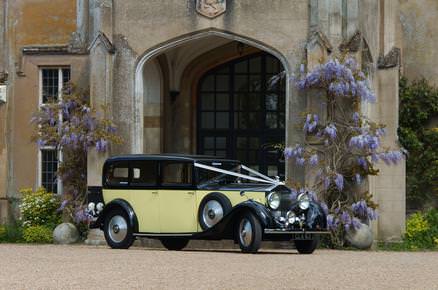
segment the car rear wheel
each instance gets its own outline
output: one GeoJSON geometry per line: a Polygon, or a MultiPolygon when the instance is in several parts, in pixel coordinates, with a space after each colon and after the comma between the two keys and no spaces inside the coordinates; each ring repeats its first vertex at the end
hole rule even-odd
{"type": "Polygon", "coordinates": [[[236,231],[236,237],[242,252],[247,253],[256,253],[259,249],[261,245],[262,237],[262,228],[259,220],[250,212],[245,212],[237,222],[236,231]]]}
{"type": "Polygon", "coordinates": [[[217,224],[224,216],[230,212],[232,208],[231,203],[226,196],[220,193],[210,193],[203,199],[201,203],[199,208],[198,219],[201,226],[203,230],[207,230],[217,224]]]}
{"type": "Polygon", "coordinates": [[[162,244],[165,248],[169,250],[178,251],[184,249],[187,245],[189,241],[188,239],[184,238],[165,238],[167,239],[162,239],[160,240],[162,244]]]}
{"type": "Polygon", "coordinates": [[[319,243],[319,237],[315,237],[311,240],[296,240],[294,241],[297,251],[301,254],[312,254],[315,250],[317,247],[319,243]]]}
{"type": "Polygon", "coordinates": [[[132,228],[129,222],[128,216],[125,211],[119,208],[115,208],[108,213],[105,218],[104,229],[104,235],[107,242],[110,247],[116,249],[126,249],[130,247],[133,243],[135,239],[133,235],[132,228]]]}

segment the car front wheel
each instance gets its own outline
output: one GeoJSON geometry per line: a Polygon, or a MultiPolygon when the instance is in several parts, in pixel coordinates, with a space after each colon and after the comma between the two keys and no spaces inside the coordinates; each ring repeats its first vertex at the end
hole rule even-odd
{"type": "Polygon", "coordinates": [[[237,240],[241,249],[245,253],[256,253],[259,249],[261,245],[262,237],[262,228],[260,222],[254,214],[250,212],[245,212],[237,222],[236,230],[236,234],[237,240]]]}
{"type": "Polygon", "coordinates": [[[184,238],[167,238],[165,239],[161,239],[161,242],[164,247],[169,250],[178,251],[184,249],[187,245],[189,241],[188,239],[184,238]]]}
{"type": "Polygon", "coordinates": [[[317,247],[319,243],[319,238],[317,237],[315,237],[311,240],[294,240],[297,251],[301,254],[312,254],[317,247]]]}
{"type": "Polygon", "coordinates": [[[109,212],[105,219],[104,228],[104,232],[105,238],[108,244],[111,248],[118,249],[126,249],[130,247],[133,243],[135,239],[133,235],[132,228],[129,222],[128,217],[125,211],[119,208],[115,208],[109,212]]]}

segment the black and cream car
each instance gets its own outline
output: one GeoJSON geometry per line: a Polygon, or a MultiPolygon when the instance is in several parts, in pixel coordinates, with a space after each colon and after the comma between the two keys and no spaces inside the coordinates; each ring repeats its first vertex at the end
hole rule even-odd
{"type": "Polygon", "coordinates": [[[301,253],[312,253],[317,246],[320,234],[326,233],[326,217],[320,205],[313,201],[305,192],[294,199],[289,188],[277,179],[270,178],[234,160],[219,159],[215,157],[180,155],[129,155],[108,158],[104,164],[102,186],[89,188],[89,210],[95,217],[91,227],[103,229],[108,244],[113,248],[129,248],[137,237],[157,238],[168,250],[182,250],[191,239],[217,240],[230,239],[238,243],[243,252],[254,253],[258,251],[263,240],[286,241],[294,240],[297,250],[301,253]]]}

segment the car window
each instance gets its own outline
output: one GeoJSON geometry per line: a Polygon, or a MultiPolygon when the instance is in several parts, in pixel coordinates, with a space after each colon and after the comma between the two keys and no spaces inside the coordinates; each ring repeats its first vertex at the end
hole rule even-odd
{"type": "Polygon", "coordinates": [[[133,172],[133,174],[131,182],[132,185],[148,185],[152,186],[153,185],[157,185],[158,174],[157,161],[148,160],[146,161],[140,161],[132,162],[131,165],[133,172]]]}
{"type": "Polygon", "coordinates": [[[192,164],[187,162],[162,162],[162,185],[192,185],[192,164]]]}
{"type": "Polygon", "coordinates": [[[105,179],[106,184],[111,186],[124,185],[128,185],[129,181],[129,167],[127,163],[114,163],[116,164],[111,164],[108,169],[106,174],[105,179]]]}

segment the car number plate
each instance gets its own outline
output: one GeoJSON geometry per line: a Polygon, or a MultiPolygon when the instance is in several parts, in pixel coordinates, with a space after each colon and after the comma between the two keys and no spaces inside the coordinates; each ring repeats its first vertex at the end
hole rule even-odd
{"type": "Polygon", "coordinates": [[[313,234],[305,233],[295,233],[297,234],[293,234],[293,239],[298,240],[312,240],[313,238],[313,234]]]}

